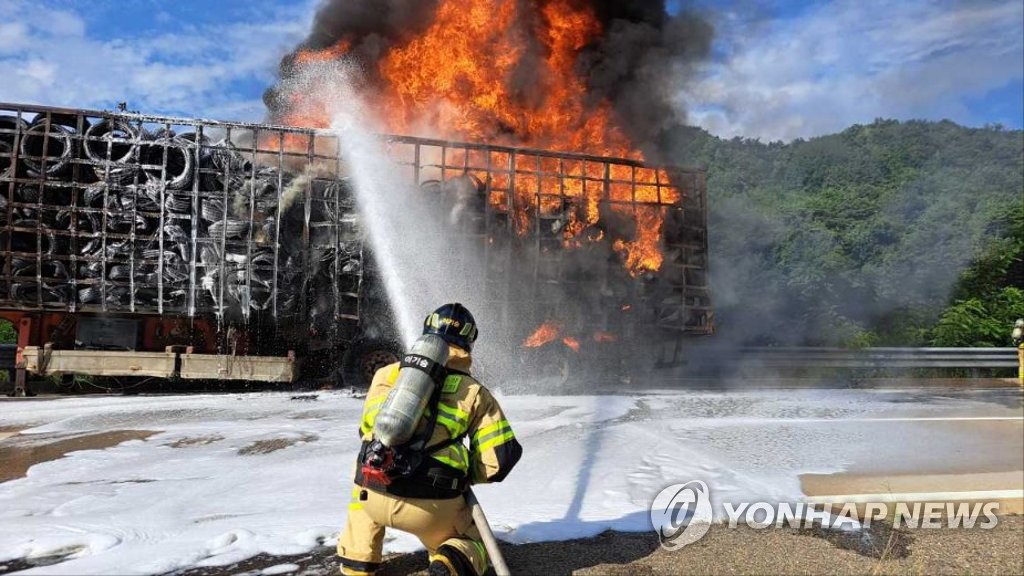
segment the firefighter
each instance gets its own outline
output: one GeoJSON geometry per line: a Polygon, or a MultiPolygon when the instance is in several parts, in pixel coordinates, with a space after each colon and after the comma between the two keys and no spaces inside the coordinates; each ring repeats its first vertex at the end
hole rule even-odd
{"type": "Polygon", "coordinates": [[[371,443],[375,419],[398,378],[401,364],[395,363],[378,370],[373,379],[364,404],[360,433],[362,443],[346,524],[339,538],[337,550],[343,575],[373,574],[381,561],[385,527],[395,528],[416,535],[428,551],[430,576],[482,575],[490,571],[490,562],[464,495],[470,485],[502,481],[521,457],[522,449],[498,403],[488,390],[470,375],[472,347],[477,335],[476,321],[463,305],[456,303],[443,305],[425,318],[423,333],[440,336],[450,346],[446,370],[437,401],[436,417],[419,419],[420,432],[432,420],[436,422],[421,462],[412,474],[381,484],[371,478],[365,478],[362,469],[364,456],[371,443]]]}

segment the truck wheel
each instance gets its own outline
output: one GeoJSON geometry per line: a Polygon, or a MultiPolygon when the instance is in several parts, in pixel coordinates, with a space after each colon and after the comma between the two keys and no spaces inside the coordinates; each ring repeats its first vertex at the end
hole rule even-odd
{"type": "Polygon", "coordinates": [[[341,373],[343,385],[359,389],[368,389],[377,370],[389,364],[400,361],[403,348],[396,342],[384,339],[371,338],[358,340],[351,345],[345,352],[342,360],[341,373]]]}

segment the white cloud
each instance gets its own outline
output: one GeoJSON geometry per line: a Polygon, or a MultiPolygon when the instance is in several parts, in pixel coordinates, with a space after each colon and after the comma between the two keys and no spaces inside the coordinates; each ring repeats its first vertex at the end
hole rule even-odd
{"type": "Polygon", "coordinates": [[[22,49],[28,45],[28,26],[21,22],[12,22],[8,23],[0,23],[0,55],[13,53],[22,49]]]}
{"type": "Polygon", "coordinates": [[[732,20],[719,24],[720,41],[731,51],[724,61],[708,68],[707,75],[680,98],[690,108],[690,120],[718,135],[788,140],[841,130],[851,124],[869,122],[877,117],[951,119],[970,124],[974,119],[964,99],[981,96],[1024,75],[1024,5],[1018,0],[972,1],[958,2],[923,0],[896,3],[879,0],[837,0],[792,18],[768,23],[732,20]]]}
{"type": "Polygon", "coordinates": [[[85,22],[77,15],[73,13],[61,10],[48,10],[45,16],[45,21],[47,30],[52,36],[62,38],[81,37],[85,35],[86,27],[85,22]]]}
{"type": "Polygon", "coordinates": [[[52,86],[56,79],[57,67],[55,64],[36,59],[33,59],[26,62],[23,68],[19,70],[19,74],[33,83],[38,86],[52,86]]]}
{"type": "Polygon", "coordinates": [[[264,111],[252,102],[251,83],[271,85],[279,58],[301,40],[309,29],[314,6],[311,0],[257,20],[173,29],[163,34],[130,39],[99,38],[91,34],[82,13],[48,8],[42,3],[13,0],[0,0],[7,21],[0,28],[0,100],[76,107],[111,108],[126,100],[131,108],[151,113],[212,116],[211,111],[234,112],[228,119],[260,120],[264,111]],[[249,83],[248,91],[240,86],[249,83]]]}

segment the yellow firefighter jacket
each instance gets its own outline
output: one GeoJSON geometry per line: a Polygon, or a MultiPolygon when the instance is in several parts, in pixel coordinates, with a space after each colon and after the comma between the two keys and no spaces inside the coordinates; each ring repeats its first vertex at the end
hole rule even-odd
{"type": "MultiPolygon", "coordinates": [[[[427,444],[428,448],[453,439],[458,439],[442,449],[428,454],[422,467],[439,466],[474,483],[498,482],[504,479],[521,456],[522,448],[516,439],[510,425],[498,403],[488,390],[468,374],[471,363],[471,355],[460,348],[451,345],[449,359],[446,365],[450,373],[443,382],[434,430],[427,444]]],[[[371,440],[375,419],[398,378],[399,363],[394,363],[378,370],[373,379],[364,404],[360,433],[364,446],[371,440]]],[[[420,422],[418,432],[423,432],[430,414],[430,406],[420,422]]],[[[357,467],[356,484],[362,484],[362,479],[357,467]]],[[[452,495],[442,492],[436,497],[445,498],[452,495]]],[[[400,490],[394,490],[395,495],[401,495],[400,490]]],[[[421,492],[416,497],[426,497],[421,492]]]]}

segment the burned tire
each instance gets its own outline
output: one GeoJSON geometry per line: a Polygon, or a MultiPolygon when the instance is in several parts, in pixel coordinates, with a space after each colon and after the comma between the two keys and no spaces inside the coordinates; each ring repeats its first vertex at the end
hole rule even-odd
{"type": "Polygon", "coordinates": [[[373,377],[377,370],[389,364],[399,361],[402,353],[402,347],[396,342],[384,339],[365,339],[354,342],[345,352],[342,360],[341,371],[342,385],[360,389],[368,389],[373,377]]]}

